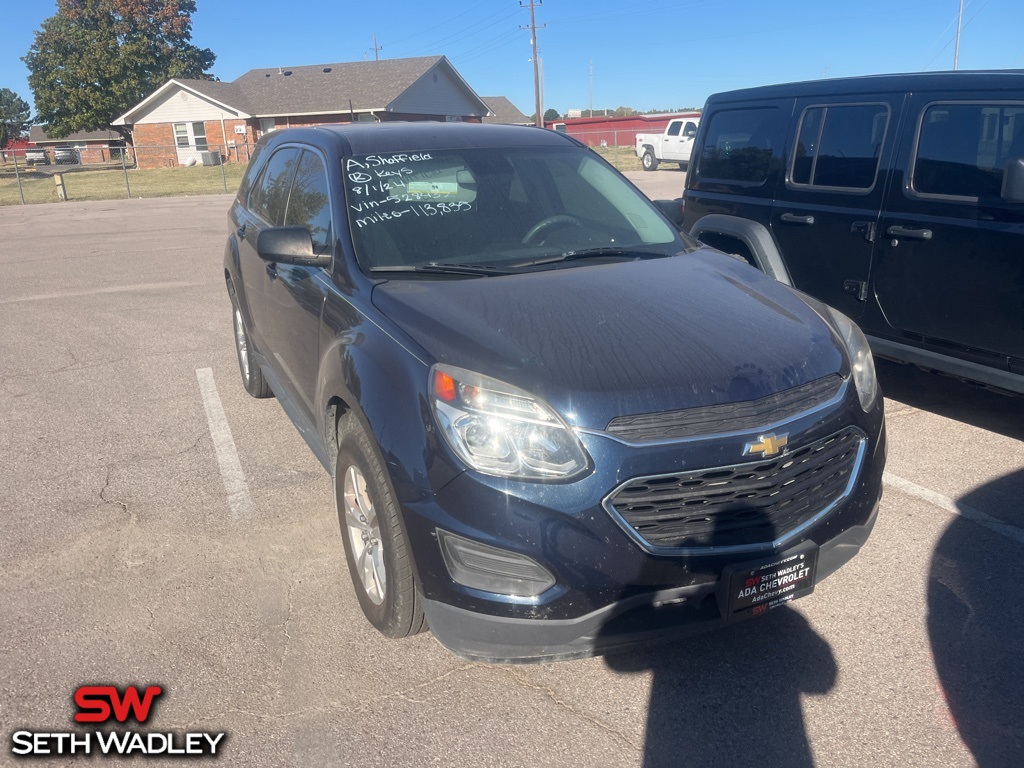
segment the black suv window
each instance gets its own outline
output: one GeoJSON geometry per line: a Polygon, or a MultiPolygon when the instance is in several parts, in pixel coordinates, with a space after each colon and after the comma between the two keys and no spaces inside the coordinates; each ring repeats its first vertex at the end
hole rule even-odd
{"type": "Polygon", "coordinates": [[[761,184],[767,179],[773,150],[781,145],[783,138],[783,116],[777,107],[718,111],[712,116],[699,163],[699,175],[704,178],[725,180],[751,184],[761,184]]]}
{"type": "Polygon", "coordinates": [[[287,212],[284,222],[284,226],[305,226],[310,232],[315,252],[319,254],[326,251],[331,240],[332,228],[327,176],[322,160],[311,151],[304,151],[297,165],[287,206],[287,212]]]}
{"type": "Polygon", "coordinates": [[[292,173],[298,159],[299,149],[294,147],[286,147],[274,153],[269,160],[249,200],[249,209],[275,227],[283,225],[292,173]]]}
{"type": "Polygon", "coordinates": [[[928,106],[921,119],[911,185],[918,194],[974,199],[981,198],[998,198],[1001,191],[1003,173],[1009,158],[1024,156],[1024,104],[937,103],[928,106]]]}
{"type": "Polygon", "coordinates": [[[793,157],[790,181],[792,185],[867,190],[874,186],[889,113],[887,105],[869,104],[865,105],[820,106],[808,108],[801,117],[800,128],[793,157]]]}

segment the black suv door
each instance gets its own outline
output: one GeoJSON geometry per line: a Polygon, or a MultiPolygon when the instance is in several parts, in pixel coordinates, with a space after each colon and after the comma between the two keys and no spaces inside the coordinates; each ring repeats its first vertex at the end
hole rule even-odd
{"type": "MultiPolygon", "coordinates": [[[[283,373],[309,418],[313,419],[316,377],[320,369],[319,360],[320,316],[330,283],[329,270],[316,266],[268,263],[265,272],[269,278],[265,290],[264,312],[268,322],[267,335],[274,366],[283,373]]],[[[295,168],[282,226],[302,226],[310,232],[315,255],[333,255],[334,230],[328,180],[325,164],[320,154],[310,148],[304,148],[295,168]]]]}
{"type": "Polygon", "coordinates": [[[1005,357],[1024,359],[1024,251],[1020,248],[1024,222],[1024,205],[1001,200],[1003,172],[1009,158],[1024,156],[1024,103],[995,94],[974,94],[946,99],[934,94],[917,94],[911,102],[909,129],[904,131],[900,153],[902,183],[893,184],[883,219],[874,280],[876,297],[886,319],[895,329],[968,349],[968,354],[1002,368],[1015,365],[1005,357]]]}
{"type": "Polygon", "coordinates": [[[246,208],[239,215],[239,228],[242,235],[239,244],[240,270],[246,298],[251,314],[250,324],[248,329],[258,350],[268,358],[271,354],[271,319],[266,310],[267,295],[272,273],[276,270],[276,265],[263,261],[257,254],[256,245],[259,232],[265,228],[283,225],[291,182],[300,152],[299,147],[287,146],[276,151],[269,159],[248,197],[246,208]]]}
{"type": "Polygon", "coordinates": [[[895,130],[904,98],[903,94],[837,99],[814,97],[797,100],[795,114],[795,129],[787,156],[785,183],[778,188],[771,216],[771,228],[794,285],[854,318],[862,315],[867,295],[870,266],[890,164],[882,160],[893,152],[895,130]]]}

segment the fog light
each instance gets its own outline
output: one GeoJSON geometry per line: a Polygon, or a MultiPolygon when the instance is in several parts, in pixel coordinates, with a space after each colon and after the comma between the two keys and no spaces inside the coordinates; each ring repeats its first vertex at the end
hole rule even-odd
{"type": "Polygon", "coordinates": [[[542,566],[526,556],[470,540],[438,529],[439,542],[448,571],[454,581],[466,587],[503,595],[532,597],[541,594],[555,584],[555,578],[542,566]]]}

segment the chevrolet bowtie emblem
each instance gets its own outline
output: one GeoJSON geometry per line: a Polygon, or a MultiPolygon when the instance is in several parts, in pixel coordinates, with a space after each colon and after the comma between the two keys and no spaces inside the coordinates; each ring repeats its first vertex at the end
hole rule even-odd
{"type": "Polygon", "coordinates": [[[748,456],[758,454],[765,458],[771,457],[776,455],[788,445],[788,433],[777,435],[773,433],[769,433],[764,435],[760,435],[757,441],[747,443],[743,452],[743,456],[748,456]]]}

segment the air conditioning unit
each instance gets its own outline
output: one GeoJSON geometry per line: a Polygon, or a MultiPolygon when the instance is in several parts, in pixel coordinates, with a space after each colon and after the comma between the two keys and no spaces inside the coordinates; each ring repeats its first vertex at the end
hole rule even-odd
{"type": "Polygon", "coordinates": [[[200,156],[201,162],[203,166],[213,166],[220,165],[222,161],[221,155],[219,151],[200,151],[200,156]]]}

